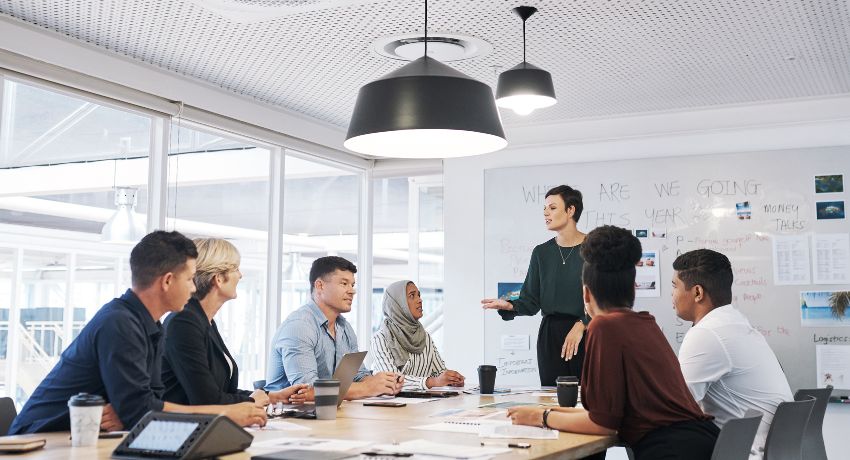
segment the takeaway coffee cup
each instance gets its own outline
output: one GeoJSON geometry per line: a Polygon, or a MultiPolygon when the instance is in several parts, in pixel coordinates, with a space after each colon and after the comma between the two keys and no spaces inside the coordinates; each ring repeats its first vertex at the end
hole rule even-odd
{"type": "Polygon", "coordinates": [[[340,386],[340,381],[333,379],[320,379],[313,382],[315,400],[316,418],[323,420],[329,420],[336,419],[337,406],[338,402],[340,386]]]}
{"type": "Polygon", "coordinates": [[[480,394],[493,394],[495,385],[496,372],[497,370],[496,366],[490,365],[481,365],[478,367],[478,371],[480,390],[480,394]]]}
{"type": "Polygon", "coordinates": [[[559,376],[556,380],[558,404],[562,407],[575,407],[577,403],[579,382],[576,376],[559,376]]]}
{"type": "Polygon", "coordinates": [[[68,402],[70,416],[72,445],[73,447],[96,446],[100,428],[102,414],[105,402],[101,396],[84,393],[80,393],[71,397],[68,402]]]}

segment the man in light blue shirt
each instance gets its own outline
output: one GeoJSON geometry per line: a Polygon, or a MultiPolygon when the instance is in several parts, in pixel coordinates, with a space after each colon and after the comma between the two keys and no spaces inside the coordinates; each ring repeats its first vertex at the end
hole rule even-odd
{"type": "MultiPolygon", "coordinates": [[[[311,299],[288,317],[275,334],[269,360],[266,390],[272,391],[285,388],[298,383],[312,384],[316,379],[330,379],[344,354],[358,351],[358,343],[354,328],[341,314],[350,312],[355,293],[355,265],[346,259],[334,255],[317,259],[312,265],[309,277],[311,285],[311,299]]],[[[345,397],[345,399],[356,399],[381,395],[394,395],[401,390],[402,380],[398,374],[381,372],[374,375],[362,365],[345,397]]]]}

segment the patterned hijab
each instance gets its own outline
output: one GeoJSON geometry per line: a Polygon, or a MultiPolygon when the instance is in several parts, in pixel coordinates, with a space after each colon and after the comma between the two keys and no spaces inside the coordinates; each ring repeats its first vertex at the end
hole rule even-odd
{"type": "Polygon", "coordinates": [[[406,298],[406,286],[413,281],[404,280],[393,283],[386,288],[383,297],[383,312],[384,318],[381,328],[385,333],[394,339],[388,345],[396,367],[401,368],[406,364],[409,354],[419,354],[424,350],[427,332],[420,322],[414,318],[408,306],[406,298]]]}

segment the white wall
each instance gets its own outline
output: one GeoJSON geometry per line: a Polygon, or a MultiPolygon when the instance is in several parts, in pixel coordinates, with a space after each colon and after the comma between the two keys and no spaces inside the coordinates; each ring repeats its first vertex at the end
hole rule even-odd
{"type": "Polygon", "coordinates": [[[517,128],[508,132],[510,145],[519,146],[484,156],[446,160],[444,164],[445,285],[444,357],[449,367],[457,369],[471,381],[477,381],[476,368],[484,359],[483,313],[478,305],[484,293],[484,246],[483,242],[484,202],[484,170],[504,167],[641,158],[774,150],[797,148],[850,145],[850,96],[826,99],[727,107],[687,112],[664,113],[605,120],[591,120],[559,125],[540,125],[517,128]]]}

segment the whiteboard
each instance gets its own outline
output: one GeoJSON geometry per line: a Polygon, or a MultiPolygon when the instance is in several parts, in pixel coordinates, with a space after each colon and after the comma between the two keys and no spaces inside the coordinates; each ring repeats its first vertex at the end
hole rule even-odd
{"type": "MultiPolygon", "coordinates": [[[[816,344],[850,345],[850,327],[803,327],[801,323],[800,292],[815,290],[850,290],[850,285],[778,285],[774,284],[772,239],[778,235],[808,235],[850,232],[850,219],[818,220],[816,214],[816,201],[844,201],[850,208],[850,147],[828,148],[551,165],[485,170],[484,275],[486,297],[496,297],[498,283],[523,282],[533,247],[555,236],[545,228],[542,213],[545,192],[555,185],[567,184],[583,192],[584,210],[577,227],[585,233],[600,225],[610,224],[634,230],[647,230],[647,238],[639,238],[645,250],[656,250],[660,269],[660,296],[637,298],[635,308],[653,313],[675,352],[691,324],[677,319],[670,298],[672,263],[678,254],[699,248],[711,248],[729,256],[734,270],[733,302],[766,337],[788,376],[792,389],[816,386],[816,344]],[[814,176],[843,174],[844,192],[815,194],[814,176]],[[746,208],[735,206],[748,201],[751,218],[745,219],[746,208]]],[[[541,315],[502,321],[495,312],[487,312],[484,322],[485,361],[500,366],[496,385],[539,384],[536,361],[536,338],[541,315]],[[529,335],[528,347],[516,346],[523,335],[529,335]]]]}

